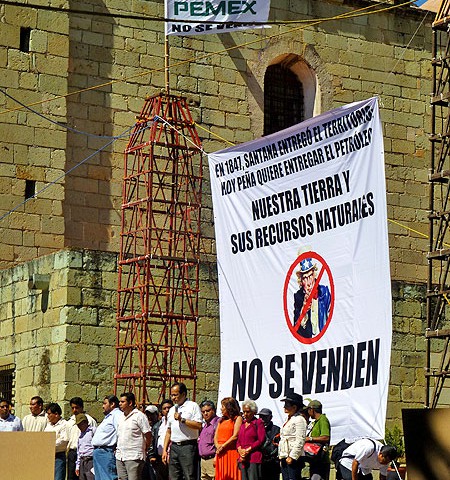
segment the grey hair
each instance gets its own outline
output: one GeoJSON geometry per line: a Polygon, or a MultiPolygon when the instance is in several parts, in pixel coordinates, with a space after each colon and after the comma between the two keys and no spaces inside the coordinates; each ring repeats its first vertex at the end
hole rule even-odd
{"type": "Polygon", "coordinates": [[[247,399],[243,401],[242,406],[242,410],[244,407],[248,407],[254,414],[257,414],[258,410],[257,404],[252,400],[248,399],[247,399]]]}

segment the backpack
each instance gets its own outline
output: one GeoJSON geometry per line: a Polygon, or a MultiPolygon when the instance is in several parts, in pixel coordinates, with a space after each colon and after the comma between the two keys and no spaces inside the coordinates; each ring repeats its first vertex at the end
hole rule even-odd
{"type": "Polygon", "coordinates": [[[339,461],[342,457],[343,453],[352,443],[348,443],[343,439],[333,447],[331,455],[331,462],[332,460],[336,467],[339,461]]]}

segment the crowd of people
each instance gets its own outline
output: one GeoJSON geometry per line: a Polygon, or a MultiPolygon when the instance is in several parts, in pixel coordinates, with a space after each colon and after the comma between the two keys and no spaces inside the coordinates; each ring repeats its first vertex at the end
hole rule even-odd
{"type": "MultiPolygon", "coordinates": [[[[330,472],[330,424],[318,400],[311,400],[306,406],[301,395],[292,393],[282,400],[287,418],[281,427],[272,424],[272,410],[264,408],[259,411],[254,400],[245,400],[240,406],[232,396],[222,399],[219,417],[213,400],[205,400],[200,405],[188,399],[188,392],[184,383],[172,384],[170,398],[162,401],[160,405],[148,405],[142,410],[137,407],[134,393],[126,392],[118,396],[106,396],[103,401],[104,418],[100,424],[85,411],[83,399],[75,397],[70,400],[72,415],[67,421],[62,416],[62,408],[56,403],[45,404],[40,396],[31,397],[30,413],[21,420],[11,413],[11,403],[5,399],[0,399],[0,431],[46,431],[55,433],[55,480],[280,480],[302,480],[302,471],[307,472],[309,480],[328,480],[330,472]]],[[[395,448],[383,445],[376,440],[362,439],[348,446],[338,460],[337,477],[346,480],[371,480],[371,469],[380,469],[380,480],[386,479],[387,465],[396,458],[395,448]]]]}

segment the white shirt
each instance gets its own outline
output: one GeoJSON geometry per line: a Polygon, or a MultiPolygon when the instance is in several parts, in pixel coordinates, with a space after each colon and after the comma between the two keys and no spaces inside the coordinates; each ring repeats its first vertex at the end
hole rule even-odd
{"type": "Polygon", "coordinates": [[[68,444],[69,439],[68,434],[68,430],[67,426],[68,422],[62,418],[58,422],[53,425],[49,422],[47,424],[44,431],[47,432],[56,432],[56,453],[65,452],[68,444]]]}
{"type": "Polygon", "coordinates": [[[280,435],[278,451],[278,455],[280,459],[289,457],[296,460],[303,454],[303,447],[305,442],[307,425],[305,418],[299,414],[289,417],[280,430],[280,435]]]}
{"type": "Polygon", "coordinates": [[[30,413],[23,418],[22,423],[25,431],[41,432],[44,431],[48,421],[47,416],[43,410],[39,415],[36,416],[30,413]]]}
{"type": "Polygon", "coordinates": [[[20,418],[15,416],[10,413],[6,419],[4,419],[0,417],[0,431],[23,431],[23,426],[21,421],[20,418]]]}
{"type": "MultiPolygon", "coordinates": [[[[167,416],[168,422],[168,428],[170,428],[171,434],[171,441],[178,442],[198,439],[199,434],[199,430],[194,428],[188,427],[186,424],[174,419],[175,410],[175,406],[172,406],[169,411],[167,416]]],[[[198,404],[189,400],[185,400],[183,404],[178,406],[178,413],[180,413],[183,419],[190,420],[197,422],[202,423],[202,416],[200,408],[198,404]]]]}
{"type": "Polygon", "coordinates": [[[124,415],[119,418],[117,430],[117,439],[116,458],[121,461],[134,460],[145,460],[146,454],[146,440],[144,435],[151,431],[151,427],[145,414],[135,408],[126,416],[124,415]]]}
{"type": "MultiPolygon", "coordinates": [[[[76,424],[76,416],[72,415],[68,421],[67,420],[69,435],[69,442],[68,449],[77,449],[78,439],[80,435],[80,430],[76,424]]],[[[82,412],[87,416],[89,426],[93,427],[97,427],[97,423],[95,419],[86,413],[82,412]]]]}
{"type": "Polygon", "coordinates": [[[167,417],[162,417],[160,425],[158,431],[157,447],[157,451],[158,455],[162,456],[164,446],[164,442],[168,426],[168,424],[167,417]]]}
{"type": "Polygon", "coordinates": [[[353,460],[357,460],[359,464],[359,470],[365,475],[369,474],[374,469],[379,470],[382,475],[387,476],[387,471],[388,465],[382,465],[378,460],[378,454],[383,446],[379,441],[367,439],[362,439],[355,442],[345,450],[344,449],[343,455],[340,460],[341,465],[350,470],[351,472],[353,460]]]}

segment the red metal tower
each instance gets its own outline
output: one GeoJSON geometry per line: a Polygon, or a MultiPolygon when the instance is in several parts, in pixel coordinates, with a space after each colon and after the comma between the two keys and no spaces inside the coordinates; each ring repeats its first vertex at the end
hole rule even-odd
{"type": "Polygon", "coordinates": [[[186,382],[195,394],[199,279],[201,194],[202,184],[202,154],[201,145],[185,98],[166,94],[161,94],[146,99],[124,154],[124,173],[122,203],[122,216],[117,309],[117,322],[115,392],[133,391],[139,403],[159,402],[167,393],[167,388],[173,380],[186,382]]]}

